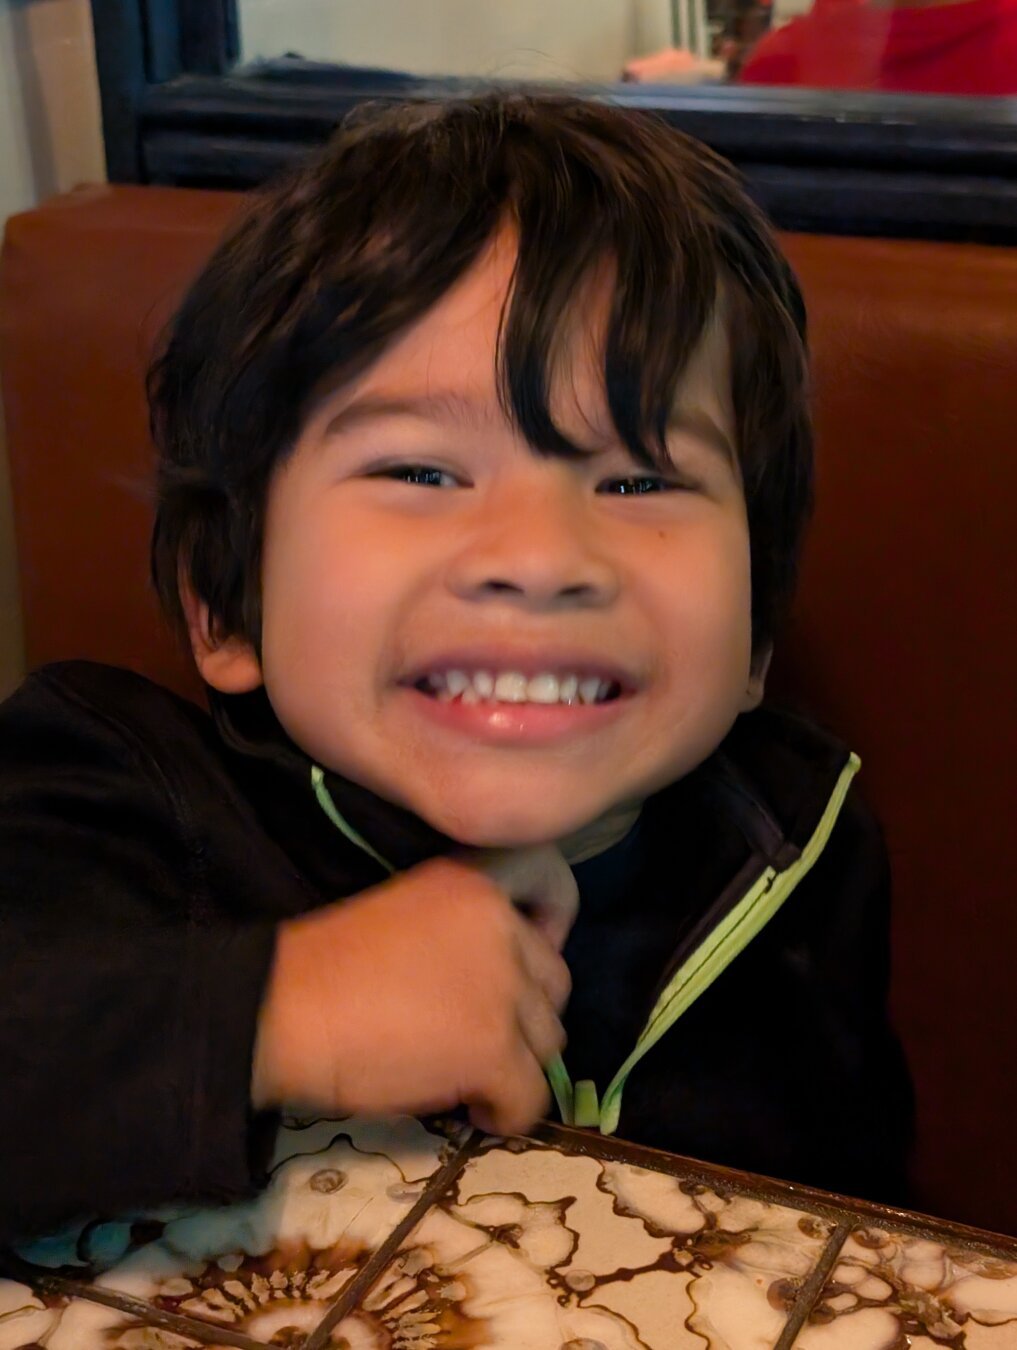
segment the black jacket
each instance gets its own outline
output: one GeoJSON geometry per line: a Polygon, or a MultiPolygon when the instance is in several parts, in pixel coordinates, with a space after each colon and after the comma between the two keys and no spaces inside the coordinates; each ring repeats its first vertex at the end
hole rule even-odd
{"type": "MultiPolygon", "coordinates": [[[[78,1215],[149,1207],[175,1197],[231,1198],[251,1192],[272,1118],[251,1118],[248,1093],[254,1033],[278,921],[378,883],[386,872],[326,819],[310,785],[310,762],[283,735],[262,694],[215,700],[213,716],[128,672],[78,662],[40,670],[0,710],[0,1241],[45,1230],[78,1215]]],[[[625,1088],[617,1134],[646,1144],[845,1192],[901,1202],[911,1117],[910,1086],[885,1014],[889,932],[887,868],[879,832],[851,791],[812,869],[762,931],[636,1065],[625,1088]]],[[[645,806],[635,853],[630,839],[611,857],[578,867],[581,896],[599,889],[598,903],[583,904],[566,952],[575,986],[566,1021],[576,1076],[598,1071],[641,1028],[674,969],[765,868],[786,872],[815,834],[849,758],[844,746],[800,720],[765,709],[741,718],[716,756],[645,806]]],[[[398,870],[447,850],[451,844],[420,821],[349,782],[327,774],[326,787],[354,829],[398,870]]]]}

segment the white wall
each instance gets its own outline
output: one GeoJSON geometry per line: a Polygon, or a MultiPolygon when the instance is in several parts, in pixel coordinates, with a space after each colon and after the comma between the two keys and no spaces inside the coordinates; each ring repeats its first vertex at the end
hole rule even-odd
{"type": "MultiPolygon", "coordinates": [[[[0,0],[0,224],[11,214],[78,183],[105,179],[93,35],[88,0],[0,0]]],[[[0,417],[0,697],[20,679],[23,662],[8,472],[0,417]]]]}
{"type": "Polygon", "coordinates": [[[247,61],[294,52],[311,59],[388,67],[420,74],[473,75],[495,78],[522,77],[600,81],[617,79],[626,59],[670,44],[671,10],[670,0],[239,0],[243,60],[247,61]]]}

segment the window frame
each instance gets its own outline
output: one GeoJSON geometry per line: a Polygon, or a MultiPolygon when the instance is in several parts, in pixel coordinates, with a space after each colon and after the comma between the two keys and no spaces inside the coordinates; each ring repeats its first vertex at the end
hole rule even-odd
{"type": "MultiPolygon", "coordinates": [[[[741,86],[685,87],[623,84],[567,88],[655,113],[705,142],[737,164],[754,196],[782,229],[827,233],[1017,244],[1017,98],[966,98],[741,86]]],[[[92,0],[109,180],[242,190],[254,186],[319,143],[348,109],[366,98],[431,97],[483,90],[484,80],[430,79],[289,58],[238,68],[239,28],[236,0],[92,0]]]]}

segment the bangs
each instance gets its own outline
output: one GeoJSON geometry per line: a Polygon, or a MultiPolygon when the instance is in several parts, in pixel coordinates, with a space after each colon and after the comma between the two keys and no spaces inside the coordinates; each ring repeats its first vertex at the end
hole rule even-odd
{"type": "Polygon", "coordinates": [[[325,310],[346,318],[354,272],[360,296],[354,309],[355,353],[334,327],[315,366],[349,379],[462,277],[500,227],[508,223],[518,235],[518,252],[497,346],[498,385],[504,412],[538,452],[569,457],[584,453],[556,424],[551,409],[555,376],[576,333],[576,313],[604,265],[611,267],[612,290],[601,342],[605,398],[616,433],[636,461],[655,468],[667,467],[666,428],[679,383],[724,293],[724,325],[738,358],[732,369],[738,457],[746,480],[772,450],[772,436],[759,437],[758,398],[774,405],[762,419],[769,434],[805,383],[804,315],[793,278],[762,216],[747,200],[732,167],[704,147],[650,116],[618,115],[596,105],[565,99],[493,98],[473,103],[361,109],[342,129],[348,152],[329,161],[342,180],[329,185],[336,212],[330,241],[346,244],[326,265],[337,281],[325,310]],[[364,182],[383,156],[393,167],[375,191],[364,193],[364,182]]]}
{"type": "Polygon", "coordinates": [[[589,146],[579,137],[570,154],[551,158],[522,145],[508,208],[519,235],[518,255],[498,352],[499,383],[506,412],[536,450],[565,456],[583,453],[555,424],[550,408],[555,373],[576,333],[578,307],[606,264],[611,268],[611,292],[604,332],[593,335],[602,347],[604,385],[610,417],[621,441],[637,461],[656,468],[667,464],[666,427],[679,382],[717,304],[720,276],[717,252],[697,212],[650,172],[655,166],[625,158],[614,164],[602,145],[589,146]]]}
{"type": "MultiPolygon", "coordinates": [[[[651,118],[627,117],[615,125],[602,109],[568,100],[514,98],[458,107],[454,104],[358,110],[342,127],[343,153],[327,150],[317,194],[328,206],[315,247],[317,279],[297,301],[284,365],[289,381],[302,366],[301,392],[312,401],[352,380],[463,277],[499,229],[508,224],[518,236],[518,252],[495,355],[502,409],[536,451],[565,457],[584,453],[557,427],[550,408],[556,373],[576,332],[576,310],[606,264],[614,281],[601,344],[606,401],[618,437],[637,461],[656,468],[666,464],[665,431],[679,381],[715,310],[722,277],[738,284],[737,273],[724,266],[723,219],[728,201],[744,215],[746,202],[728,167],[701,146],[651,118]],[[378,162],[387,162],[391,171],[379,177],[378,162]]],[[[309,412],[304,400],[289,436],[309,412]]]]}

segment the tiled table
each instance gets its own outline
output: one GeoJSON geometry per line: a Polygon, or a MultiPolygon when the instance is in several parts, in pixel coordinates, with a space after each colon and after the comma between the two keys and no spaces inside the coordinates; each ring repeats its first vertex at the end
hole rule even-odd
{"type": "Polygon", "coordinates": [[[195,1350],[199,1347],[298,1347],[302,1350],[855,1350],[1017,1350],[1017,1241],[658,1154],[580,1131],[548,1127],[535,1139],[489,1140],[451,1122],[402,1120],[289,1122],[280,1134],[270,1185],[256,1201],[216,1210],[179,1208],[76,1228],[10,1256],[0,1288],[0,1350],[195,1350]]]}

